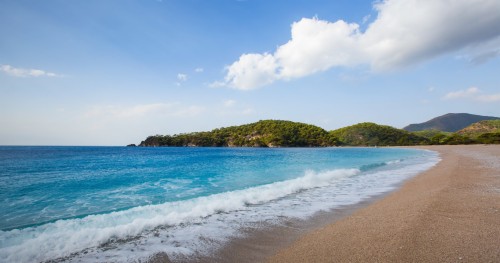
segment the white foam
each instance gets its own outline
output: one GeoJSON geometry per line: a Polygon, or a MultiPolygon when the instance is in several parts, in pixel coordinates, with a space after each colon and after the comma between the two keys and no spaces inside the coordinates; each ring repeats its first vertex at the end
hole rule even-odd
{"type": "Polygon", "coordinates": [[[391,165],[399,163],[403,160],[400,159],[395,160],[389,161],[385,163],[387,165],[391,165]]]}
{"type": "Polygon", "coordinates": [[[251,206],[229,213],[220,213],[206,218],[194,220],[186,225],[180,225],[150,233],[139,240],[118,245],[108,250],[97,249],[87,254],[72,258],[72,262],[92,262],[96,261],[117,262],[136,262],[144,259],[157,252],[166,252],[170,258],[183,260],[196,255],[209,255],[233,238],[243,235],[242,228],[257,228],[281,224],[290,218],[306,219],[321,210],[327,211],[340,206],[355,204],[370,197],[393,190],[401,182],[435,165],[440,160],[434,153],[424,158],[408,159],[393,165],[388,169],[381,169],[344,178],[326,186],[308,190],[256,206],[251,206]]]}
{"type": "Polygon", "coordinates": [[[319,173],[308,171],[303,177],[256,187],[187,200],[162,204],[137,207],[128,210],[98,215],[92,215],[81,219],[61,220],[40,226],[8,231],[0,231],[0,258],[9,262],[28,262],[41,261],[68,256],[72,253],[99,246],[112,240],[118,240],[138,236],[146,231],[159,226],[174,226],[218,213],[246,209],[248,205],[256,205],[275,200],[308,189],[323,187],[353,175],[359,174],[359,169],[341,169],[319,173]]]}
{"type": "Polygon", "coordinates": [[[0,231],[0,261],[11,262],[32,262],[65,257],[75,252],[66,261],[79,262],[123,262],[144,260],[156,252],[165,251],[171,258],[209,253],[221,246],[231,238],[243,234],[238,230],[244,227],[257,227],[263,224],[279,224],[283,218],[308,218],[318,211],[327,210],[344,205],[354,204],[372,196],[392,190],[401,182],[435,165],[440,160],[435,153],[429,153],[419,158],[401,160],[367,172],[361,172],[357,169],[347,169],[319,172],[307,171],[303,177],[250,188],[182,201],[138,207],[123,211],[106,214],[88,216],[81,219],[63,220],[40,226],[20,230],[0,231]],[[126,241],[130,236],[135,238],[126,241]]]}

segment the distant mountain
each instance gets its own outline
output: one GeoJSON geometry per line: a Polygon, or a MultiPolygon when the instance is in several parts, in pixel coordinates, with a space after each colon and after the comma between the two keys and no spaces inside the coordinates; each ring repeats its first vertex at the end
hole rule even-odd
{"type": "Polygon", "coordinates": [[[457,134],[463,135],[464,136],[468,136],[472,138],[476,138],[481,135],[485,133],[500,133],[500,120],[484,120],[486,121],[481,121],[470,125],[465,128],[458,131],[457,134]]]}
{"type": "Polygon", "coordinates": [[[425,144],[429,142],[428,139],[408,132],[404,130],[398,129],[388,126],[365,122],[335,130],[330,132],[333,136],[337,138],[342,145],[357,146],[391,146],[414,145],[425,144]]]}
{"type": "Polygon", "coordinates": [[[435,130],[449,132],[455,132],[465,128],[470,125],[477,122],[485,120],[500,120],[500,118],[496,117],[475,115],[471,114],[463,113],[450,113],[437,117],[426,122],[417,124],[411,124],[403,128],[404,130],[409,131],[435,130]]]}

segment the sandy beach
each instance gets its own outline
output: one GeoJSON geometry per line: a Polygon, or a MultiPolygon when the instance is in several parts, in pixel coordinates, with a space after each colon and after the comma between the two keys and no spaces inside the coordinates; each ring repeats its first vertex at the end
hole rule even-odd
{"type": "Polygon", "coordinates": [[[408,181],[399,189],[380,200],[337,221],[303,235],[286,248],[281,249],[274,255],[269,258],[267,262],[500,262],[500,146],[471,145],[473,146],[427,146],[422,148],[440,152],[442,160],[438,165],[408,181]]]}

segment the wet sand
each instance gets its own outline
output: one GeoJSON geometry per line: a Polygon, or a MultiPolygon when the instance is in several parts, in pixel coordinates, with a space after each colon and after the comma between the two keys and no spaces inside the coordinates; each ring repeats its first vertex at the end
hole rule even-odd
{"type": "Polygon", "coordinates": [[[267,260],[270,262],[489,262],[500,262],[500,145],[475,145],[471,146],[427,146],[422,148],[438,151],[441,155],[442,160],[438,165],[406,182],[400,189],[387,195],[382,199],[337,221],[304,234],[288,246],[281,249],[267,260]]]}

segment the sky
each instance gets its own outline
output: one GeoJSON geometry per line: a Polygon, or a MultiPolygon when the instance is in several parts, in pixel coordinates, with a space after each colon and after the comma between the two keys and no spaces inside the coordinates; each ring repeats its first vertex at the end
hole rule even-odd
{"type": "Polygon", "coordinates": [[[204,131],[268,119],[288,120],[312,124],[331,130],[361,122],[373,122],[400,128],[412,123],[419,123],[444,114],[461,112],[500,117],[500,0],[388,0],[382,1],[336,0],[87,0],[0,0],[0,145],[123,145],[140,142],[150,135],[204,131]]]}

